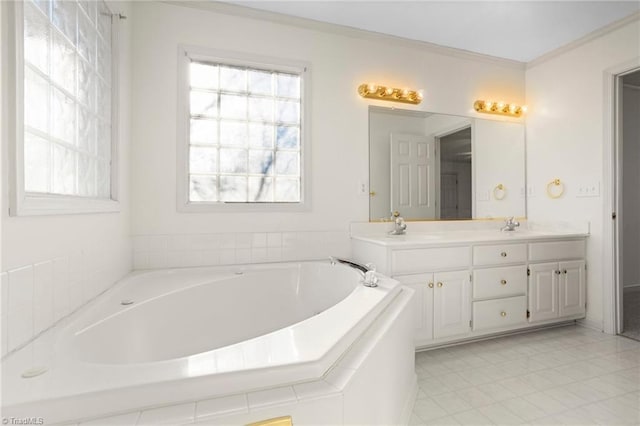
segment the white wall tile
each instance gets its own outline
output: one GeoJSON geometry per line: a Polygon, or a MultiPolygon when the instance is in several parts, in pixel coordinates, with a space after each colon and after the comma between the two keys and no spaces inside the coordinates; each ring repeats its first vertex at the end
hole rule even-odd
{"type": "Polygon", "coordinates": [[[0,294],[1,310],[2,310],[0,318],[1,348],[1,356],[3,356],[7,353],[8,349],[8,273],[0,273],[0,282],[1,296],[0,294]]]}
{"type": "Polygon", "coordinates": [[[136,270],[149,268],[149,253],[147,252],[134,252],[133,255],[133,266],[136,270]]]}
{"type": "Polygon", "coordinates": [[[71,309],[69,294],[69,285],[68,258],[62,258],[53,259],[53,286],[54,290],[53,297],[53,309],[54,321],[56,321],[70,313],[71,309]]]}
{"type": "MultiPolygon", "coordinates": [[[[267,248],[263,247],[257,248],[253,247],[251,251],[251,261],[254,263],[262,263],[267,262],[267,248]]],[[[265,244],[266,242],[266,237],[265,239],[265,244]]]]}
{"type": "Polygon", "coordinates": [[[241,233],[236,235],[236,240],[235,244],[236,248],[245,249],[249,248],[251,247],[253,238],[251,233],[241,233]]]}
{"type": "Polygon", "coordinates": [[[137,412],[131,412],[133,413],[128,413],[114,416],[101,418],[81,423],[80,422],[80,426],[135,426],[141,413],[137,412]]]}
{"type": "Polygon", "coordinates": [[[276,233],[268,233],[267,236],[267,247],[281,247],[282,245],[282,234],[278,232],[276,233]]]}
{"type": "Polygon", "coordinates": [[[53,293],[54,295],[53,280],[53,261],[48,261],[34,265],[34,333],[37,334],[49,327],[53,324],[54,320],[53,293]]]}
{"type": "Polygon", "coordinates": [[[274,388],[262,391],[254,392],[247,394],[250,412],[260,408],[273,405],[278,405],[291,402],[295,402],[297,399],[292,387],[288,386],[284,386],[286,387],[274,388]]]}
{"type": "Polygon", "coordinates": [[[225,264],[232,264],[236,263],[235,254],[235,249],[224,249],[220,251],[220,264],[224,265],[225,264]]]}
{"type": "Polygon", "coordinates": [[[148,256],[148,264],[150,268],[167,268],[167,255],[166,251],[163,252],[150,252],[148,256]]]}
{"type": "Polygon", "coordinates": [[[33,269],[31,265],[26,267],[17,269],[8,272],[8,292],[7,345],[8,351],[12,351],[32,338],[34,333],[33,314],[33,300],[34,288],[33,269]]]}
{"type": "Polygon", "coordinates": [[[1,289],[0,298],[1,298],[0,303],[1,303],[0,307],[2,315],[7,315],[8,313],[9,302],[8,295],[8,274],[5,272],[0,273],[0,291],[1,289]]]}
{"type": "Polygon", "coordinates": [[[212,266],[219,265],[220,263],[220,251],[218,250],[209,250],[207,251],[203,251],[202,254],[202,259],[203,265],[208,265],[212,266]]]}
{"type": "Polygon", "coordinates": [[[8,272],[9,284],[9,290],[8,294],[9,298],[9,309],[10,311],[27,304],[32,304],[33,296],[33,268],[30,264],[29,266],[13,270],[8,272]]]}
{"type": "Polygon", "coordinates": [[[236,260],[235,258],[235,263],[240,264],[246,264],[251,262],[251,251],[250,249],[242,248],[238,248],[240,249],[236,249],[235,254],[236,260]]]}
{"type": "Polygon", "coordinates": [[[267,246],[267,234],[265,233],[253,233],[252,240],[252,247],[255,248],[262,248],[267,246]]]}
{"type": "Polygon", "coordinates": [[[143,411],[141,414],[137,424],[142,425],[176,424],[181,424],[194,421],[195,403],[186,403],[188,404],[183,404],[165,407],[143,411]]]}
{"type": "Polygon", "coordinates": [[[200,421],[207,418],[240,413],[248,413],[248,407],[247,398],[246,394],[241,394],[201,401],[197,402],[196,411],[196,419],[200,421]]]}

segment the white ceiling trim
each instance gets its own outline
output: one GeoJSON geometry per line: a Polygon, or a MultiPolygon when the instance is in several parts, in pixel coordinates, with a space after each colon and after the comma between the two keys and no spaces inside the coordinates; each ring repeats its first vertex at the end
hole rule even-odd
{"type": "Polygon", "coordinates": [[[611,23],[565,45],[544,54],[526,63],[526,68],[530,69],[538,65],[548,61],[562,54],[577,48],[593,40],[603,36],[629,24],[635,21],[640,21],[640,11],[619,20],[611,23]]]}
{"type": "Polygon", "coordinates": [[[527,64],[520,61],[492,56],[461,49],[379,33],[350,27],[267,11],[233,4],[214,1],[177,1],[165,0],[164,3],[231,15],[259,20],[264,20],[284,25],[299,27],[305,29],[369,40],[393,44],[404,47],[411,47],[434,53],[465,59],[497,64],[506,67],[525,70],[527,64]]]}

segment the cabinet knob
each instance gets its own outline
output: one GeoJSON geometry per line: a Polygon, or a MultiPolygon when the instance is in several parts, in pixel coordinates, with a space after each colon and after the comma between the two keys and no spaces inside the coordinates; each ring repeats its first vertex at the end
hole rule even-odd
{"type": "Polygon", "coordinates": [[[506,285],[507,283],[507,281],[503,279],[500,281],[501,285],[506,285]]]}
{"type": "Polygon", "coordinates": [[[555,274],[560,275],[561,273],[561,271],[560,270],[556,270],[555,273],[555,274]]]}
{"type": "Polygon", "coordinates": [[[503,317],[506,317],[507,315],[508,314],[504,311],[503,311],[499,314],[503,317]]]}
{"type": "Polygon", "coordinates": [[[503,251],[502,253],[501,251],[501,257],[507,257],[507,253],[503,251]]]}
{"type": "Polygon", "coordinates": [[[430,282],[429,284],[428,282],[428,287],[431,288],[435,287],[434,286],[434,283],[430,282]]]}
{"type": "Polygon", "coordinates": [[[443,287],[443,283],[442,282],[438,282],[437,285],[439,288],[442,287],[443,287]]]}
{"type": "Polygon", "coordinates": [[[565,270],[567,269],[563,270],[563,274],[567,274],[567,270],[565,270]]]}

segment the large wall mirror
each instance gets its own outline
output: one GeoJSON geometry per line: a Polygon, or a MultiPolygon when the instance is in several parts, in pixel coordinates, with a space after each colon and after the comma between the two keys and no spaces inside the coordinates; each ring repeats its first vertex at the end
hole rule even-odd
{"type": "Polygon", "coordinates": [[[388,220],[392,212],[397,211],[407,220],[462,220],[525,216],[525,133],[523,124],[518,123],[370,106],[369,112],[369,138],[370,160],[369,177],[371,221],[388,220]]]}

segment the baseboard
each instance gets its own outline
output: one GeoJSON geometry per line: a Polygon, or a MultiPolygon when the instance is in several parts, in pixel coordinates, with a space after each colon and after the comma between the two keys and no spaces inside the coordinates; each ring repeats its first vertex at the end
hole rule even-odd
{"type": "Polygon", "coordinates": [[[602,321],[598,321],[590,320],[585,318],[583,319],[576,320],[576,324],[582,327],[587,328],[601,332],[605,331],[604,330],[602,321]]]}
{"type": "Polygon", "coordinates": [[[408,395],[402,410],[402,412],[399,424],[402,425],[409,425],[410,421],[418,391],[418,386],[417,377],[414,373],[413,379],[413,383],[412,388],[408,395]]]}

